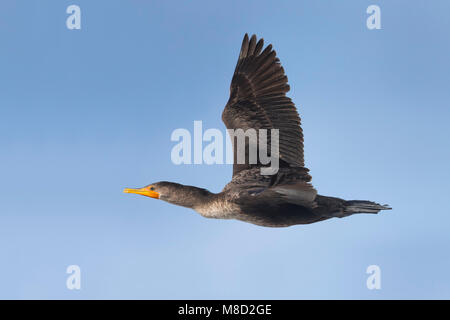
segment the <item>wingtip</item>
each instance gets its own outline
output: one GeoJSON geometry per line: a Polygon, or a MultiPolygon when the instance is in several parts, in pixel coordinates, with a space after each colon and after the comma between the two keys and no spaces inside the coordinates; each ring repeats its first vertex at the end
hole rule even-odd
{"type": "Polygon", "coordinates": [[[241,59],[247,56],[248,49],[249,45],[249,40],[247,32],[244,36],[241,47],[240,53],[239,55],[239,59],[241,59]]]}
{"type": "MultiPolygon", "coordinates": [[[[249,33],[245,33],[242,42],[240,54],[239,58],[241,59],[250,55],[259,55],[261,52],[264,46],[264,38],[260,38],[259,40],[256,34],[252,34],[250,38],[249,33]]],[[[271,50],[272,47],[270,46],[269,50],[271,50]]]]}

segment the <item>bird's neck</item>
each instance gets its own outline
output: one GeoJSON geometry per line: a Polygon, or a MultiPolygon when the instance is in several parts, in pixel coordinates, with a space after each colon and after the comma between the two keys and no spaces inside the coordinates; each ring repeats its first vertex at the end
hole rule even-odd
{"type": "Polygon", "coordinates": [[[192,186],[187,186],[183,185],[178,195],[175,199],[171,199],[171,203],[181,206],[193,209],[200,207],[202,207],[215,200],[217,195],[205,189],[200,188],[192,186]]]}

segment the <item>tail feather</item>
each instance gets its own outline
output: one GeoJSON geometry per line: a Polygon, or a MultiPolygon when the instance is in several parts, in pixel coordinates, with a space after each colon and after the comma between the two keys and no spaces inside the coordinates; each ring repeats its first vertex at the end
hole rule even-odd
{"type": "Polygon", "coordinates": [[[369,201],[355,200],[351,200],[353,201],[346,201],[345,204],[344,209],[344,213],[350,214],[359,213],[373,213],[375,214],[382,210],[391,210],[392,208],[387,205],[381,205],[377,203],[369,201]]]}

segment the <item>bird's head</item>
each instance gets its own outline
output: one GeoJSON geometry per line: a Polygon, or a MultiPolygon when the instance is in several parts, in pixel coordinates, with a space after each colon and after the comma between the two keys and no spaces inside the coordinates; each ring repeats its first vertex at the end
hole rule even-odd
{"type": "Polygon", "coordinates": [[[132,193],[141,195],[146,196],[151,198],[160,199],[173,204],[188,207],[194,207],[198,202],[202,198],[210,194],[207,190],[195,187],[182,185],[177,183],[163,181],[148,185],[142,188],[136,189],[127,188],[123,190],[126,193],[132,193]]]}

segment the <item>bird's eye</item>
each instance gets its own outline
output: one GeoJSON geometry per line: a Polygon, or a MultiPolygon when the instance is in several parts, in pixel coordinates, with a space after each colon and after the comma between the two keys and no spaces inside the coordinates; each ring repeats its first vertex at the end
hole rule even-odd
{"type": "Polygon", "coordinates": [[[151,192],[152,191],[156,189],[154,187],[150,187],[151,192]]]}

